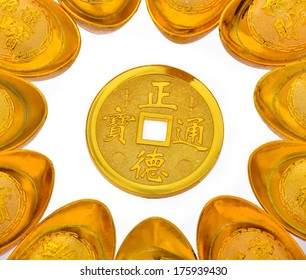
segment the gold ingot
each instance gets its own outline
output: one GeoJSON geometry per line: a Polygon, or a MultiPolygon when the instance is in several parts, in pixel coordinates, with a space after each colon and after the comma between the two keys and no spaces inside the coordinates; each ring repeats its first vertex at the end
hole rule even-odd
{"type": "Polygon", "coordinates": [[[165,37],[177,43],[189,43],[198,40],[203,37],[217,26],[222,12],[230,1],[231,0],[197,0],[185,1],[179,0],[175,1],[159,0],[146,0],[147,7],[150,15],[155,24],[165,37]]]}
{"type": "Polygon", "coordinates": [[[113,31],[121,27],[131,19],[138,9],[140,2],[140,0],[73,0],[59,0],[59,2],[67,12],[75,18],[79,24],[90,31],[99,33],[113,31]]]}
{"type": "Polygon", "coordinates": [[[289,141],[275,141],[264,144],[255,150],[250,157],[248,167],[250,182],[254,193],[264,209],[277,219],[278,222],[291,232],[302,239],[306,239],[306,179],[305,175],[306,161],[306,146],[303,142],[289,141]]]}
{"type": "Polygon", "coordinates": [[[9,150],[16,148],[29,142],[37,133],[43,125],[47,116],[47,104],[45,99],[41,92],[33,85],[26,81],[1,70],[0,72],[0,151],[9,150]]]}
{"type": "Polygon", "coordinates": [[[198,80],[189,74],[178,69],[161,65],[153,65],[140,67],[126,71],[109,82],[98,94],[92,104],[88,115],[86,132],[89,151],[97,167],[108,180],[123,190],[136,195],[153,198],[171,196],[182,192],[194,186],[211,170],[219,155],[223,141],[223,120],[218,104],[209,90],[198,80]]]}
{"type": "Polygon", "coordinates": [[[298,1],[294,0],[279,1],[273,0],[232,0],[224,11],[220,20],[220,37],[227,51],[237,59],[242,62],[257,67],[271,67],[283,65],[306,58],[306,23],[305,18],[306,4],[305,0],[298,1]]]}
{"type": "Polygon", "coordinates": [[[0,5],[0,68],[20,76],[28,78],[34,78],[51,77],[60,73],[67,69],[77,57],[80,47],[80,35],[77,26],[58,4],[51,0],[1,0],[0,5]]]}
{"type": "Polygon", "coordinates": [[[260,208],[247,200],[232,196],[220,196],[210,200],[204,207],[201,213],[198,224],[197,233],[197,246],[199,259],[206,260],[302,260],[306,259],[305,254],[288,232],[269,215],[260,208]]]}
{"type": "Polygon", "coordinates": [[[116,240],[114,223],[111,214],[106,206],[102,202],[91,199],[84,199],[72,202],[60,208],[51,214],[35,227],[15,249],[9,257],[10,260],[97,260],[101,259],[106,260],[110,260],[114,259],[115,245],[116,240]]]}
{"type": "Polygon", "coordinates": [[[152,217],[143,221],[134,227],[121,244],[116,256],[116,260],[195,260],[196,256],[190,243],[181,231],[173,224],[167,220],[159,217],[152,217]]]}
{"type": "Polygon", "coordinates": [[[54,180],[54,168],[52,162],[45,156],[36,152],[28,150],[16,150],[12,151],[0,152],[0,254],[11,248],[23,239],[35,225],[39,222],[47,207],[53,190],[54,180]]]}
{"type": "Polygon", "coordinates": [[[291,64],[285,67],[277,68],[267,73],[257,84],[254,95],[254,103],[259,114],[267,125],[279,136],[286,139],[299,140],[306,141],[306,114],[305,116],[306,104],[305,94],[306,88],[306,62],[291,64]]]}

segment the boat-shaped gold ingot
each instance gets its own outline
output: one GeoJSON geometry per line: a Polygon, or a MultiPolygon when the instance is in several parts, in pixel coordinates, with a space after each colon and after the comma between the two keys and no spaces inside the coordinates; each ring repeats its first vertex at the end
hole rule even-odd
{"type": "Polygon", "coordinates": [[[36,152],[28,150],[16,150],[12,151],[0,152],[0,252],[2,253],[16,245],[19,242],[27,235],[34,225],[38,223],[43,215],[47,207],[53,190],[54,180],[54,168],[52,162],[45,156],[36,152]]]}
{"type": "Polygon", "coordinates": [[[51,77],[61,73],[69,67],[76,58],[79,52],[80,46],[80,36],[78,28],[76,24],[56,2],[51,0],[1,0],[0,5],[0,68],[8,71],[14,74],[28,78],[41,78],[51,77]]]}
{"type": "Polygon", "coordinates": [[[283,65],[306,58],[306,23],[305,19],[306,1],[304,0],[299,1],[293,0],[282,1],[270,0],[232,0],[223,13],[220,20],[220,35],[223,43],[228,52],[241,62],[258,67],[271,67],[283,65]]]}
{"type": "Polygon", "coordinates": [[[154,23],[165,37],[177,43],[189,43],[198,40],[203,37],[217,26],[222,12],[230,1],[231,0],[197,0],[185,1],[179,0],[175,1],[159,0],[146,0],[147,7],[150,15],[154,23]]]}
{"type": "Polygon", "coordinates": [[[192,247],[187,239],[181,231],[173,224],[167,220],[159,217],[152,217],[147,219],[146,219],[134,227],[126,237],[120,246],[116,256],[116,260],[195,260],[196,256],[192,247]]]}
{"type": "Polygon", "coordinates": [[[48,110],[46,101],[40,90],[30,83],[5,71],[0,71],[0,151],[9,150],[22,146],[29,142],[38,132],[43,125],[46,119],[48,110]]]}
{"type": "Polygon", "coordinates": [[[304,253],[288,232],[269,215],[259,207],[250,202],[240,198],[231,196],[220,196],[210,200],[204,207],[201,213],[198,224],[197,233],[197,246],[199,259],[210,260],[301,260],[306,258],[304,253]]]}
{"type": "Polygon", "coordinates": [[[22,260],[99,260],[97,259],[109,260],[114,259],[116,237],[115,232],[115,228],[111,214],[106,206],[102,202],[91,199],[84,199],[72,202],[60,208],[52,213],[37,225],[15,249],[9,257],[9,259],[22,260]]]}
{"type": "Polygon", "coordinates": [[[284,141],[275,141],[267,143],[257,148],[250,156],[248,168],[250,182],[254,193],[264,209],[277,219],[278,222],[291,232],[302,239],[306,239],[306,179],[305,175],[306,165],[306,144],[302,142],[282,140],[284,141]]]}
{"type": "Polygon", "coordinates": [[[59,2],[64,9],[74,18],[76,19],[79,25],[90,31],[97,33],[101,33],[113,31],[121,27],[125,24],[131,19],[138,9],[141,0],[106,0],[59,0],[59,2]]]}
{"type": "Polygon", "coordinates": [[[306,85],[306,62],[300,62],[298,63],[293,63],[285,67],[276,68],[265,75],[262,78],[257,84],[254,94],[254,103],[259,114],[265,123],[279,136],[286,139],[299,140],[306,141],[306,101],[305,97],[306,85]]]}

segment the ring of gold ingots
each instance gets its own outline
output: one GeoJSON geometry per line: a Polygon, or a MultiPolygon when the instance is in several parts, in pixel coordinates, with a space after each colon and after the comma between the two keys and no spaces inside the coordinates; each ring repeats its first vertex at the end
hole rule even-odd
{"type": "Polygon", "coordinates": [[[111,80],[98,94],[93,102],[89,111],[86,130],[88,147],[93,160],[97,167],[106,178],[116,186],[127,192],[144,197],[165,197],[180,193],[194,186],[210,171],[218,157],[223,143],[223,119],[217,102],[206,86],[189,74],[178,69],[161,65],[152,65],[135,68],[125,72],[111,80]]]}

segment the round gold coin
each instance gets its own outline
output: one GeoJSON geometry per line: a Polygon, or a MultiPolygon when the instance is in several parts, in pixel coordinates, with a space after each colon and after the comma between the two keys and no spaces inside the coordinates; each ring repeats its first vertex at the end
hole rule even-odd
{"type": "Polygon", "coordinates": [[[88,115],[86,132],[88,148],[94,162],[103,175],[116,186],[127,192],[144,197],[165,197],[180,193],[194,186],[211,170],[219,155],[223,141],[223,121],[221,112],[214,97],[204,84],[194,77],[183,71],[172,67],[160,65],[151,65],[135,68],[125,72],[111,80],[98,94],[92,104],[88,115]]]}

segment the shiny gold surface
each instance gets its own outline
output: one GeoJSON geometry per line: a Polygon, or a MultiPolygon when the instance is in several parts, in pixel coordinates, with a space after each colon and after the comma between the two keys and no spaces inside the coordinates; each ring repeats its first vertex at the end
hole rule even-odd
{"type": "Polygon", "coordinates": [[[18,243],[31,229],[36,224],[37,224],[44,213],[50,199],[53,190],[54,178],[54,168],[52,162],[45,156],[36,152],[28,150],[18,150],[14,151],[0,152],[0,253],[3,253],[18,243]]]}
{"type": "Polygon", "coordinates": [[[238,0],[233,0],[227,7],[221,17],[220,22],[220,33],[221,39],[226,49],[236,58],[242,62],[255,66],[279,66],[303,59],[306,55],[306,23],[305,18],[306,4],[305,0],[300,1],[292,0],[287,1],[267,0],[248,0],[244,1],[238,0]]]}
{"type": "Polygon", "coordinates": [[[186,1],[178,0],[174,1],[164,0],[146,0],[148,10],[151,17],[155,24],[160,29],[161,33],[171,40],[178,43],[189,43],[197,40],[203,37],[210,31],[217,26],[220,17],[222,12],[230,0],[196,0],[186,1]]]}
{"type": "Polygon", "coordinates": [[[220,196],[212,199],[205,205],[202,211],[198,222],[197,235],[197,246],[199,259],[212,260],[280,260],[306,259],[305,254],[286,230],[282,227],[266,213],[258,207],[250,202],[240,198],[231,196],[220,196]]]}
{"type": "Polygon", "coordinates": [[[122,26],[131,19],[137,10],[140,3],[140,0],[74,0],[59,0],[59,2],[67,12],[71,15],[77,20],[79,24],[91,31],[97,32],[110,31],[114,30],[122,26]]]}
{"type": "Polygon", "coordinates": [[[306,144],[299,142],[282,140],[284,141],[275,141],[267,143],[257,148],[250,157],[248,167],[250,182],[253,190],[257,198],[266,211],[276,218],[278,222],[294,234],[306,240],[306,191],[305,187],[306,183],[305,171],[306,165],[306,144]]]}
{"type": "Polygon", "coordinates": [[[182,232],[173,224],[167,220],[157,217],[152,217],[143,221],[134,227],[121,244],[116,256],[116,260],[195,260],[196,257],[192,247],[182,232]]]}
{"type": "Polygon", "coordinates": [[[98,94],[92,104],[88,115],[86,132],[88,148],[94,162],[103,175],[115,185],[124,190],[133,194],[145,197],[164,197],[177,194],[190,188],[196,184],[211,170],[219,155],[223,141],[223,119],[218,105],[210,91],[199,81],[187,73],[175,68],[159,65],[138,67],[122,73],[107,84],[98,94]],[[154,129],[156,125],[158,129],[154,129]]]}
{"type": "Polygon", "coordinates": [[[285,67],[278,68],[267,73],[257,84],[254,95],[254,103],[259,114],[268,126],[282,138],[306,141],[306,114],[305,116],[306,104],[305,94],[306,88],[306,62],[300,62],[291,64],[285,67]]]}
{"type": "Polygon", "coordinates": [[[80,46],[80,37],[78,29],[76,25],[67,15],[56,2],[49,0],[2,0],[0,3],[0,68],[1,68],[17,75],[29,78],[39,78],[58,74],[65,70],[76,58],[78,54],[80,46]]]}
{"type": "Polygon", "coordinates": [[[22,260],[92,260],[99,259],[110,260],[114,258],[115,246],[116,239],[114,223],[111,214],[106,206],[99,201],[91,199],[83,199],[68,204],[62,207],[51,214],[35,227],[17,247],[9,257],[9,259],[22,260]]]}
{"type": "Polygon", "coordinates": [[[42,93],[35,86],[24,80],[3,71],[0,71],[0,151],[9,150],[16,148],[30,141],[37,133],[43,125],[46,119],[48,110],[46,101],[42,93]]]}

